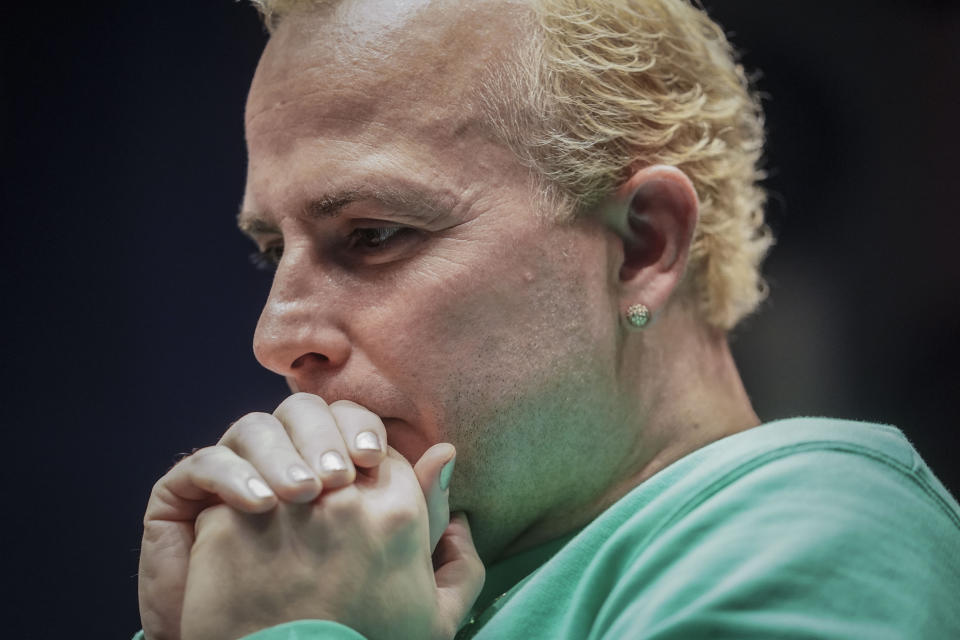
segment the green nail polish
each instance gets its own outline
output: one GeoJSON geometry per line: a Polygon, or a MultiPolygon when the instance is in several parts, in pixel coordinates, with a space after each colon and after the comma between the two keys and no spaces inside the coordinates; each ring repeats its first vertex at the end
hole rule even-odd
{"type": "Polygon", "coordinates": [[[454,470],[455,458],[453,458],[442,468],[439,479],[440,489],[445,492],[449,487],[453,471],[454,470]]]}

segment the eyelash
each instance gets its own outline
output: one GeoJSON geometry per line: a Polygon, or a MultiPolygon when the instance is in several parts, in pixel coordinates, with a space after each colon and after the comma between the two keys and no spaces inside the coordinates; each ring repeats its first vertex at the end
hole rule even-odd
{"type": "Polygon", "coordinates": [[[377,244],[365,247],[366,250],[379,251],[391,245],[394,239],[407,231],[412,231],[408,227],[404,227],[397,225],[384,226],[365,228],[357,228],[349,235],[348,246],[351,249],[355,249],[358,243],[364,241],[372,241],[377,244]]]}
{"type": "MultiPolygon", "coordinates": [[[[356,228],[347,238],[347,250],[357,250],[367,253],[375,253],[386,250],[392,246],[397,238],[413,231],[411,228],[397,225],[388,225],[388,226],[356,228]],[[366,246],[358,247],[359,244],[366,241],[374,243],[366,246]]],[[[283,250],[282,245],[273,245],[261,251],[256,251],[250,254],[249,258],[254,267],[259,270],[274,271],[282,258],[283,250]]]]}

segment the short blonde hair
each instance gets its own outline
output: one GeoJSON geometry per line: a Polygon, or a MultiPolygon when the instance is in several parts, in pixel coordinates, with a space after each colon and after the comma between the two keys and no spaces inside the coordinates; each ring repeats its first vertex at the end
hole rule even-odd
{"type": "MultiPolygon", "coordinates": [[[[569,218],[587,213],[639,168],[656,164],[672,165],[684,171],[694,184],[700,200],[700,215],[682,288],[694,297],[699,315],[711,326],[728,331],[758,306],[768,292],[759,267],[773,240],[762,211],[767,197],[759,183],[765,177],[759,166],[764,137],[762,109],[722,29],[688,0],[529,0],[532,33],[500,68],[491,71],[479,94],[496,134],[539,176],[559,216],[569,218]]],[[[293,5],[310,4],[312,0],[252,0],[270,30],[293,5]]]]}
{"type": "Polygon", "coordinates": [[[759,267],[773,240],[764,218],[765,192],[759,184],[764,175],[758,166],[764,141],[763,116],[759,101],[722,30],[703,11],[682,0],[531,0],[537,36],[521,45],[517,57],[492,76],[493,89],[483,93],[503,139],[555,189],[573,214],[588,212],[639,168],[656,164],[673,165],[688,174],[702,203],[684,286],[694,296],[699,313],[709,325],[728,331],[756,308],[768,292],[759,267]],[[519,103],[503,99],[523,95],[519,103]]]}

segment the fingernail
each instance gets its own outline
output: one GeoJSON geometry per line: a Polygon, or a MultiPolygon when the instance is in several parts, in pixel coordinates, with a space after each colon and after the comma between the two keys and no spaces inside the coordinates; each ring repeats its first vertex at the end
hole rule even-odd
{"type": "Polygon", "coordinates": [[[343,457],[336,451],[328,451],[321,456],[320,461],[320,465],[323,470],[329,472],[335,472],[347,470],[347,467],[343,457]]]}
{"type": "Polygon", "coordinates": [[[269,498],[274,496],[273,492],[263,481],[258,478],[253,477],[248,479],[247,485],[252,494],[259,499],[269,498]]]}
{"type": "Polygon", "coordinates": [[[382,447],[378,435],[371,431],[365,431],[358,434],[355,439],[355,445],[357,449],[367,451],[382,451],[382,447]]]}
{"type": "Polygon", "coordinates": [[[449,487],[455,463],[455,456],[442,468],[439,481],[441,491],[446,491],[449,487]]]}
{"type": "Polygon", "coordinates": [[[299,465],[292,465],[288,472],[290,477],[296,482],[303,482],[311,479],[312,476],[306,469],[299,465]]]}

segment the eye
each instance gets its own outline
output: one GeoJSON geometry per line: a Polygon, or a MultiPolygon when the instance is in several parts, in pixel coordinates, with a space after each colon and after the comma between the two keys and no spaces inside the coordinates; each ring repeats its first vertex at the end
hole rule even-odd
{"type": "Polygon", "coordinates": [[[249,256],[250,261],[256,269],[263,271],[275,271],[283,254],[283,245],[275,245],[265,248],[264,250],[252,252],[249,256]]]}
{"type": "Polygon", "coordinates": [[[366,252],[375,252],[384,250],[399,242],[407,236],[415,232],[412,228],[395,225],[389,225],[380,227],[358,228],[354,229],[348,238],[348,245],[350,249],[355,249],[366,252]]]}

